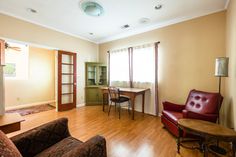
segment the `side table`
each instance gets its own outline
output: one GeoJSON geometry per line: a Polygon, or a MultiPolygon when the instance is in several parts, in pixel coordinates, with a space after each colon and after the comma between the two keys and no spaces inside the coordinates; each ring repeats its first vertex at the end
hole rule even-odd
{"type": "Polygon", "coordinates": [[[179,134],[177,142],[177,148],[178,154],[180,151],[180,146],[183,146],[182,143],[184,141],[183,134],[183,130],[187,133],[191,134],[196,135],[202,138],[200,145],[198,149],[203,151],[204,155],[204,157],[207,157],[209,152],[209,144],[213,141],[220,140],[218,141],[232,142],[232,151],[233,157],[235,157],[236,139],[236,132],[233,130],[211,122],[193,119],[180,119],[178,122],[179,134]]]}
{"type": "Polygon", "coordinates": [[[23,121],[25,120],[17,113],[7,113],[5,114],[0,116],[0,130],[4,132],[5,134],[20,130],[22,120],[23,121]]]}

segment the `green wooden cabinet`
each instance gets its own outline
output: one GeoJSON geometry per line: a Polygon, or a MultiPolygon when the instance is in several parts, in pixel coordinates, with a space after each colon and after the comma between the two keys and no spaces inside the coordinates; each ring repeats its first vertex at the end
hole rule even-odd
{"type": "Polygon", "coordinates": [[[107,67],[105,64],[94,62],[86,62],[85,64],[86,70],[85,68],[86,76],[86,80],[85,85],[86,83],[85,92],[85,97],[86,105],[97,105],[102,104],[102,94],[100,88],[100,87],[105,86],[107,86],[107,67]]]}

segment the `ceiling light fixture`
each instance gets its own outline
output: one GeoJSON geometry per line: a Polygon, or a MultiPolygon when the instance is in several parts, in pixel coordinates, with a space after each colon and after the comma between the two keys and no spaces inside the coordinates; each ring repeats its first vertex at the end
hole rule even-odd
{"type": "Polygon", "coordinates": [[[27,8],[26,10],[31,13],[37,13],[37,10],[31,8],[27,8]]]}
{"type": "Polygon", "coordinates": [[[104,12],[104,11],[103,7],[99,4],[95,2],[89,1],[84,1],[86,2],[82,2],[81,5],[82,10],[88,15],[96,17],[101,16],[104,12]]]}
{"type": "Polygon", "coordinates": [[[140,24],[145,24],[150,22],[150,19],[148,18],[141,18],[139,21],[140,24]]]}
{"type": "Polygon", "coordinates": [[[124,25],[120,28],[125,29],[126,29],[130,27],[127,23],[126,25],[124,25]]]}
{"type": "Polygon", "coordinates": [[[163,5],[159,4],[154,7],[156,10],[159,10],[163,7],[161,6],[163,5]]]}

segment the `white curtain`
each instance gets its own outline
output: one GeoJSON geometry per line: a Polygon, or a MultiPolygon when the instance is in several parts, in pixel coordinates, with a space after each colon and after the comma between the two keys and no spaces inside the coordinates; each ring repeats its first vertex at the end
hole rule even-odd
{"type": "MultiPolygon", "coordinates": [[[[145,113],[147,113],[155,115],[156,108],[155,107],[155,47],[154,43],[152,44],[148,44],[140,46],[133,47],[133,72],[132,70],[133,78],[133,87],[136,88],[148,88],[151,90],[147,92],[145,94],[145,110],[144,108],[145,113]]],[[[127,49],[123,49],[114,51],[110,51],[110,85],[113,86],[124,87],[128,87],[130,86],[129,81],[129,56],[128,47],[127,49]]],[[[141,95],[137,97],[136,96],[135,105],[135,109],[139,111],[142,111],[142,97],[141,95]]]]}
{"type": "Polygon", "coordinates": [[[128,47],[127,49],[123,49],[112,51],[110,51],[110,85],[112,86],[125,87],[129,87],[129,64],[128,47]]]}
{"type": "MultiPolygon", "coordinates": [[[[154,44],[148,44],[146,45],[138,46],[133,48],[133,84],[134,88],[148,88],[151,90],[150,91],[145,93],[145,112],[151,114],[155,115],[155,110],[156,112],[155,105],[155,48],[154,44]]],[[[140,95],[136,99],[136,106],[137,110],[141,111],[141,106],[142,100],[140,95]]]]}

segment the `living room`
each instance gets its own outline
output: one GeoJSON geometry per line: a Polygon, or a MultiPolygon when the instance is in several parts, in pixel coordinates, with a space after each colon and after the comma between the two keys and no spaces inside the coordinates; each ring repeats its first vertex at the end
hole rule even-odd
{"type": "MultiPolygon", "coordinates": [[[[178,104],[187,104],[188,95],[194,90],[221,94],[223,98],[219,115],[213,124],[235,131],[235,109],[234,102],[236,98],[235,91],[235,45],[236,31],[235,27],[236,9],[236,3],[232,0],[219,0],[195,1],[187,2],[183,0],[177,4],[166,2],[149,0],[149,3],[140,1],[135,4],[131,1],[114,2],[96,1],[98,8],[102,8],[101,15],[93,17],[84,12],[83,1],[76,1],[55,5],[55,11],[58,15],[49,12],[49,6],[54,2],[42,2],[38,1],[34,3],[27,1],[23,3],[11,1],[7,2],[0,2],[0,18],[1,24],[0,39],[8,44],[8,48],[1,46],[1,52],[5,51],[6,63],[9,49],[18,43],[29,46],[36,55],[34,59],[29,56],[29,77],[35,73],[35,82],[24,82],[6,78],[3,74],[4,61],[1,61],[1,90],[0,103],[1,114],[10,109],[17,109],[21,107],[36,106],[43,104],[49,104],[56,107],[47,111],[20,116],[20,130],[9,133],[7,137],[12,137],[49,122],[64,117],[68,118],[68,125],[71,136],[84,142],[97,135],[101,135],[106,141],[106,156],[145,156],[149,157],[162,156],[204,156],[204,150],[190,150],[181,146],[179,154],[177,150],[176,138],[160,117],[166,109],[162,103],[166,101],[178,104]],[[107,101],[110,86],[119,87],[119,92],[129,94],[122,100],[121,107],[117,105],[113,106],[107,101]],[[104,82],[99,81],[93,83],[88,65],[95,65],[99,72],[99,65],[106,67],[104,82]],[[216,59],[225,59],[227,65],[228,75],[222,76],[215,75],[216,59]],[[64,84],[58,78],[64,74],[69,77],[73,77],[71,84],[73,87],[63,95],[60,91],[67,90],[59,87],[64,84]],[[72,63],[60,61],[60,56],[77,54],[72,63]],[[67,97],[74,103],[69,107],[64,107],[62,97],[73,95],[67,97]],[[63,66],[73,66],[72,71],[64,73],[60,71],[59,62],[63,66]],[[142,6],[147,9],[147,13],[137,12],[142,6]],[[63,14],[59,8],[64,5],[67,12],[63,14]],[[50,58],[45,66],[43,61],[47,55],[50,58]],[[120,15],[115,14],[119,9],[124,10],[120,15]],[[124,87],[132,91],[122,91],[124,87]],[[126,6],[133,6],[132,11],[126,6]],[[78,16],[77,22],[72,18],[78,16]],[[144,54],[136,55],[142,52],[148,52],[144,54]],[[114,22],[110,19],[118,19],[114,22]],[[47,79],[47,85],[43,85],[47,79]],[[43,72],[39,73],[41,67],[43,72]],[[33,62],[35,64],[32,71],[33,62]],[[126,99],[128,103],[123,103],[126,99]]],[[[220,141],[220,146],[227,150],[227,156],[233,156],[231,146],[228,142],[220,141]]],[[[213,156],[210,151],[209,156],[213,156]]]]}

